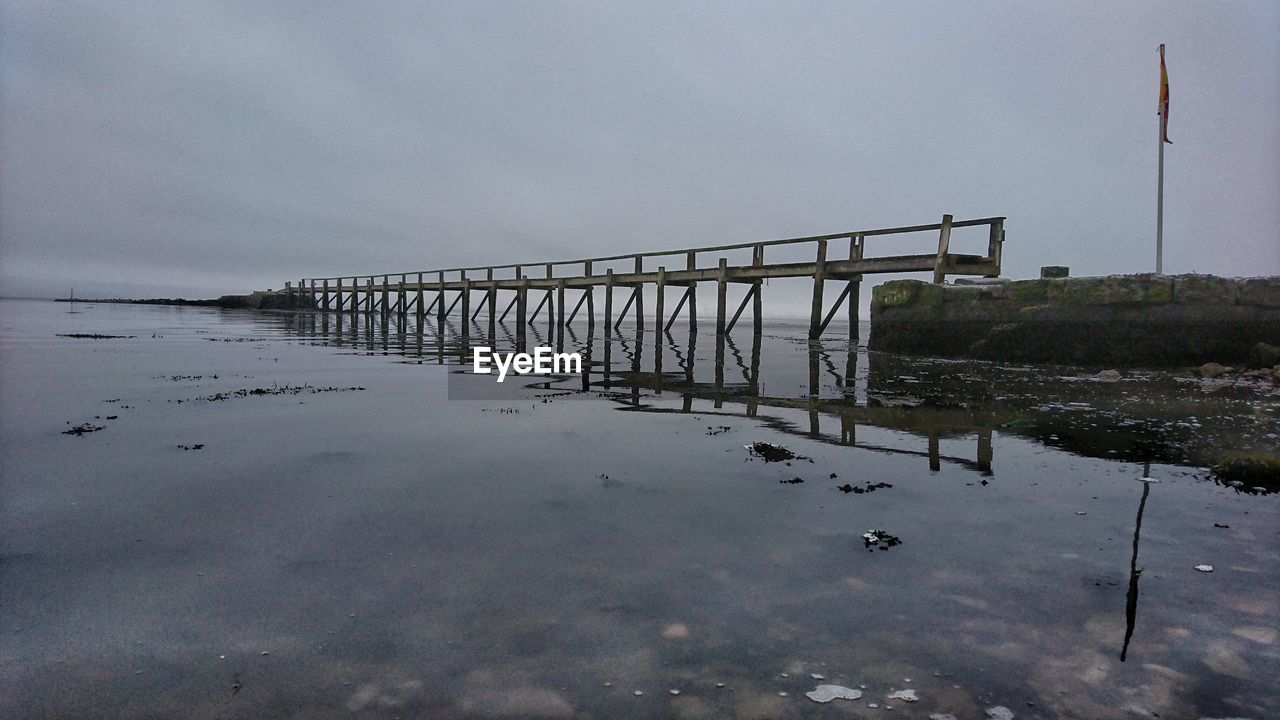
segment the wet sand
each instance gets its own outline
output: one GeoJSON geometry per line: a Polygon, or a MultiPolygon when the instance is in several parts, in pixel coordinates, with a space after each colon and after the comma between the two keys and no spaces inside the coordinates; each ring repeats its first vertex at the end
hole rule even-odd
{"type": "Polygon", "coordinates": [[[745,332],[717,364],[714,338],[592,337],[593,378],[512,384],[486,400],[463,399],[493,390],[449,364],[465,353],[455,335],[312,315],[115,305],[81,306],[3,301],[0,317],[0,716],[221,717],[927,717],[934,712],[976,718],[1001,705],[1020,717],[1273,717],[1278,715],[1280,510],[1274,488],[1218,484],[1206,468],[1224,457],[1274,452],[1276,394],[1262,387],[1217,387],[1175,374],[1128,373],[1120,383],[1091,382],[1092,369],[1040,369],[889,359],[831,341],[812,353],[800,326],[769,325],[757,351],[745,332]],[[862,698],[818,704],[803,694],[826,682],[861,690],[862,698]],[[770,463],[744,445],[780,445],[802,457],[770,463]],[[916,702],[887,696],[913,688],[916,702]],[[606,346],[613,374],[600,376],[606,346]],[[65,435],[85,423],[102,430],[65,435]]]}

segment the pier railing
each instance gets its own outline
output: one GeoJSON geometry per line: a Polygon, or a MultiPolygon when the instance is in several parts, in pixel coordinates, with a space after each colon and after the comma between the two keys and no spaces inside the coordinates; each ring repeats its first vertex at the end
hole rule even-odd
{"type": "Polygon", "coordinates": [[[311,307],[326,311],[380,313],[404,321],[412,311],[420,322],[433,311],[439,324],[461,303],[463,337],[486,306],[490,332],[515,309],[518,335],[547,307],[547,322],[552,331],[574,321],[585,303],[589,325],[594,328],[594,288],[605,288],[604,329],[608,336],[634,307],[635,324],[644,329],[643,288],[651,283],[656,289],[655,325],[668,330],[687,305],[690,329],[696,328],[696,287],[699,282],[717,283],[717,335],[731,331],[749,303],[753,306],[754,333],[761,333],[762,281],[773,278],[813,278],[813,294],[809,335],[818,338],[843,306],[854,328],[861,280],[864,274],[930,272],[938,284],[948,275],[999,276],[1005,217],[993,217],[956,221],[946,214],[940,223],[844,232],[824,235],[545,262],[471,266],[419,271],[304,278],[295,286],[286,282],[286,291],[311,307]],[[867,256],[864,251],[866,238],[937,231],[937,251],[927,254],[867,256]],[[990,228],[986,255],[950,253],[951,230],[978,226],[990,228]],[[812,245],[813,261],[766,263],[768,247],[812,245]],[[732,282],[751,286],[729,320],[726,288],[732,282]],[[731,264],[722,254],[713,266],[700,262],[719,253],[751,249],[751,262],[731,264]],[[824,285],[828,280],[846,283],[831,308],[824,313],[824,285]],[[665,314],[665,290],[668,285],[685,288],[672,315],[665,314]],[[613,308],[614,287],[629,288],[626,304],[615,320],[613,308]],[[630,272],[598,271],[601,265],[630,260],[634,268],[630,272]],[[830,243],[848,241],[847,258],[829,255],[830,243]],[[566,320],[565,294],[578,291],[582,293],[566,320]],[[530,291],[545,293],[531,315],[527,310],[530,291]],[[499,317],[497,306],[499,291],[514,293],[499,317]],[[675,264],[653,266],[654,259],[671,258],[675,264]],[[481,292],[480,303],[472,311],[471,300],[475,292],[481,292]]]}

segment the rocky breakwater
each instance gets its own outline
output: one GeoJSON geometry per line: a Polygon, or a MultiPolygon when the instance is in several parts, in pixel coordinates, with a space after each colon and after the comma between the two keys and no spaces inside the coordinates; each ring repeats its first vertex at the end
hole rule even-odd
{"type": "Polygon", "coordinates": [[[257,291],[247,295],[225,295],[218,298],[215,302],[217,306],[227,308],[282,310],[289,309],[303,309],[312,310],[317,308],[314,298],[309,295],[279,291],[257,291]]]}
{"type": "Polygon", "coordinates": [[[870,346],[871,350],[906,354],[1105,367],[1188,367],[1207,363],[1246,364],[1260,345],[1280,346],[1280,278],[1226,278],[1198,275],[1165,276],[1145,275],[1043,279],[967,285],[939,285],[916,280],[889,281],[873,289],[870,346]]]}

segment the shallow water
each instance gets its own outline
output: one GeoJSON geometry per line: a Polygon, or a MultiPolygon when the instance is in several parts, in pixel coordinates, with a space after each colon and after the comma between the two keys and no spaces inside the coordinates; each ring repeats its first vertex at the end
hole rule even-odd
{"type": "MultiPolygon", "coordinates": [[[[1267,453],[1277,431],[1275,395],[1252,388],[1215,388],[1169,374],[1130,374],[1119,384],[1090,383],[1087,372],[886,358],[839,341],[811,348],[798,325],[769,325],[757,349],[744,328],[718,364],[715,336],[647,333],[592,334],[587,393],[579,377],[503,384],[458,373],[457,319],[446,334],[331,316],[134,306],[0,301],[0,717],[795,717],[953,714],[964,719],[1001,704],[1020,717],[1277,717],[1280,509],[1272,491],[1217,485],[1203,469],[1219,455],[1267,453]],[[802,694],[825,682],[864,688],[862,699],[818,705],[802,694]],[[742,447],[755,441],[784,445],[803,458],[768,464],[742,447]],[[879,529],[902,540],[885,551],[865,546],[865,532],[879,529]],[[209,399],[236,390],[283,387],[302,392],[209,399]],[[136,336],[99,340],[59,337],[59,332],[136,336]],[[920,699],[910,704],[886,696],[911,687],[920,699]],[[62,434],[83,422],[102,429],[79,436],[62,434]]],[[[585,325],[565,345],[586,349],[585,325]]]]}

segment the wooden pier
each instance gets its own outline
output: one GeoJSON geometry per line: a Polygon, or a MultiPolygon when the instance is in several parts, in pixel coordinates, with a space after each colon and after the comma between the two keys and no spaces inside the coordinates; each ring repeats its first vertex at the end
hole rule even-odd
{"type": "Polygon", "coordinates": [[[730,333],[750,303],[754,335],[762,331],[762,284],[773,278],[811,278],[813,286],[808,337],[819,339],[843,307],[849,321],[851,339],[856,337],[861,278],[868,274],[927,272],[939,284],[949,275],[996,277],[1000,274],[1004,216],[958,221],[946,214],[938,224],[854,231],[818,236],[559,261],[322,278],[304,278],[296,285],[286,282],[286,292],[310,308],[341,313],[378,313],[385,324],[393,316],[402,324],[412,313],[420,323],[432,315],[441,327],[460,304],[462,337],[467,337],[482,311],[486,311],[489,338],[514,309],[518,346],[525,345],[525,327],[544,317],[551,337],[562,343],[563,331],[584,309],[589,333],[595,329],[595,288],[604,289],[603,330],[607,338],[630,313],[639,331],[645,327],[644,288],[650,284],[656,288],[655,329],[669,330],[686,309],[690,331],[697,330],[696,288],[699,283],[716,283],[716,336],[730,333]],[[865,252],[867,239],[923,232],[937,232],[937,252],[912,255],[871,255],[865,252]],[[981,255],[950,253],[952,229],[977,226],[989,227],[987,254],[981,255]],[[809,246],[814,259],[802,262],[767,263],[766,250],[781,246],[809,246]],[[727,288],[731,283],[749,286],[732,316],[727,305],[727,288]],[[682,289],[673,311],[666,315],[667,286],[682,289]],[[835,300],[827,310],[825,295],[828,281],[842,284],[835,300]],[[731,264],[725,254],[750,250],[750,262],[731,264]],[[625,290],[625,306],[614,314],[616,289],[625,290]],[[630,264],[630,272],[599,269],[613,263],[630,264]],[[575,301],[566,317],[567,300],[575,301]],[[538,299],[530,313],[530,300],[538,299]]]}

